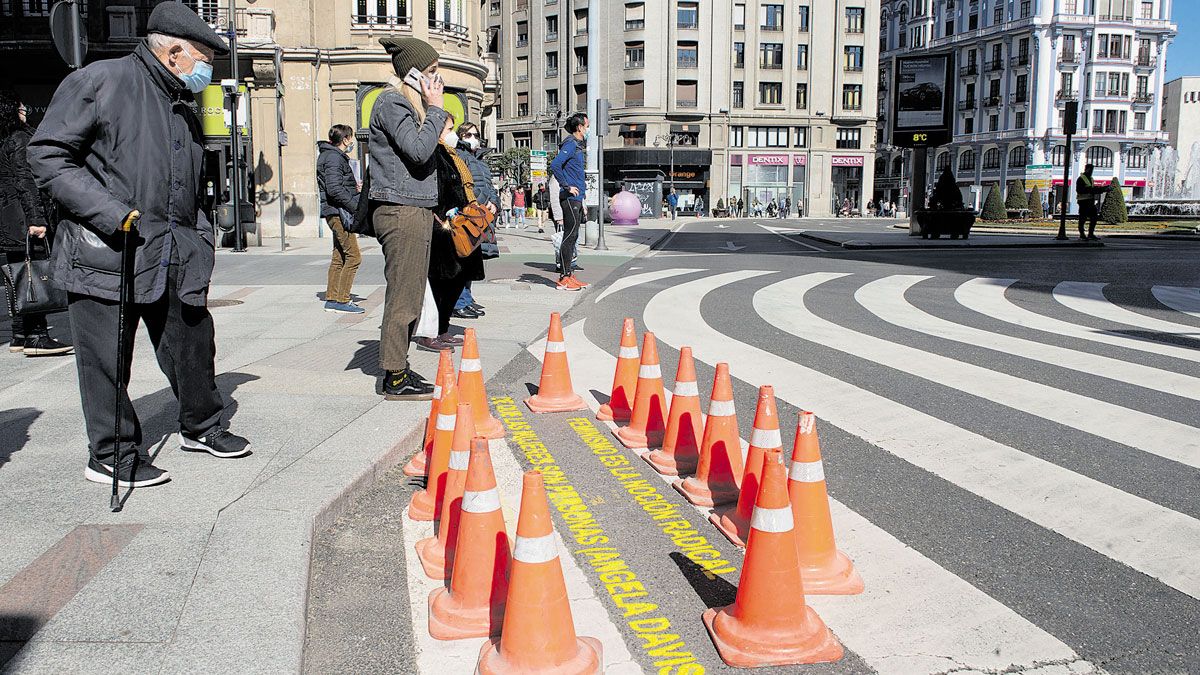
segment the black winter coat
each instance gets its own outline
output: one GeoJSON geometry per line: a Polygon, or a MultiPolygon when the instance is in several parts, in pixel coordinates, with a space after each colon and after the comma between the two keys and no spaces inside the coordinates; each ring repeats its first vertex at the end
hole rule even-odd
{"type": "Polygon", "coordinates": [[[182,264],[179,298],[189,305],[204,305],[215,259],[213,227],[201,210],[203,138],[193,95],[142,44],[129,56],[96,62],[67,76],[60,85],[27,151],[36,182],[58,203],[61,217],[53,251],[55,283],[69,291],[110,300],[118,298],[122,238],[118,231],[123,220],[135,208],[143,213],[136,232],[132,297],[136,303],[151,303],[164,295],[173,249],[182,264]]]}
{"type": "Polygon", "coordinates": [[[16,129],[0,142],[0,251],[25,251],[28,226],[44,226],[48,224],[40,194],[36,186],[26,156],[33,129],[26,127],[16,129]]]}
{"type": "Polygon", "coordinates": [[[319,151],[316,168],[320,193],[321,217],[339,217],[338,208],[354,214],[358,207],[359,197],[357,182],[352,172],[348,156],[329,142],[322,141],[317,143],[319,151]]]}
{"type": "MultiPolygon", "coordinates": [[[[435,220],[433,224],[433,234],[431,239],[429,273],[430,279],[449,279],[459,277],[467,281],[484,280],[482,251],[478,247],[468,256],[462,259],[458,256],[449,230],[444,227],[435,220]]],[[[445,213],[453,208],[461,208],[468,203],[463,182],[454,162],[446,146],[440,144],[435,153],[438,184],[438,204],[435,210],[436,216],[445,220],[445,213]]]]}

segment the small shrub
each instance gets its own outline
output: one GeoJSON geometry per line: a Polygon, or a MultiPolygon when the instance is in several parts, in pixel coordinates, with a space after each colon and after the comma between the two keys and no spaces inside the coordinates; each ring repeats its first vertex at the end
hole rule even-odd
{"type": "Polygon", "coordinates": [[[1017,211],[1026,209],[1028,204],[1027,201],[1023,180],[1019,179],[1009,182],[1005,206],[1007,210],[1017,211]]]}
{"type": "Polygon", "coordinates": [[[1028,200],[1028,208],[1031,220],[1039,221],[1043,220],[1045,216],[1040,188],[1035,188],[1029,193],[1028,200]]]}
{"type": "Polygon", "coordinates": [[[1112,224],[1128,223],[1128,213],[1123,191],[1114,179],[1109,187],[1104,200],[1100,215],[1100,220],[1112,224]]]}
{"type": "Polygon", "coordinates": [[[930,204],[930,210],[962,210],[964,206],[962,193],[957,184],[954,176],[948,166],[942,171],[934,188],[930,204]]]}
{"type": "Polygon", "coordinates": [[[998,221],[1007,219],[1007,213],[1000,193],[1002,188],[997,184],[993,184],[988,194],[981,215],[981,219],[989,221],[998,221]]]}

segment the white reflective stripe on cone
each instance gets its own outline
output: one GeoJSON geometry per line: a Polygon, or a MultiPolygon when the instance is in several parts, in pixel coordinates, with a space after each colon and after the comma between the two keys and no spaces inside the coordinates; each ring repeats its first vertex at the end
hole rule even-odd
{"type": "Polygon", "coordinates": [[[765,449],[777,448],[782,447],[782,441],[780,431],[776,429],[763,430],[763,429],[754,428],[752,434],[751,441],[751,445],[765,449]]]}
{"type": "Polygon", "coordinates": [[[435,399],[440,399],[442,394],[442,389],[441,385],[435,385],[433,394],[435,399]]]}
{"type": "Polygon", "coordinates": [[[465,491],[463,497],[461,504],[461,511],[469,513],[490,513],[500,509],[500,501],[497,489],[492,487],[492,489],[479,492],[465,491]]]}
{"type": "Polygon", "coordinates": [[[674,389],[674,396],[697,397],[700,395],[699,394],[697,382],[693,381],[676,382],[674,389]]]}
{"type": "Polygon", "coordinates": [[[709,416],[723,416],[727,417],[736,415],[733,400],[726,401],[716,400],[710,401],[709,416]]]}
{"type": "Polygon", "coordinates": [[[793,514],[790,506],[779,508],[764,508],[755,506],[750,524],[752,528],[762,532],[775,533],[785,533],[793,530],[793,514]]]}
{"type": "Polygon", "coordinates": [[[659,365],[655,364],[656,365],[642,365],[639,369],[639,378],[644,379],[661,379],[661,370],[659,365]]]}
{"type": "Polygon", "coordinates": [[[468,469],[470,452],[468,451],[451,451],[449,458],[449,463],[448,468],[452,470],[466,471],[468,469]]]}
{"type": "Polygon", "coordinates": [[[439,414],[436,423],[436,429],[442,431],[454,431],[457,417],[457,414],[439,414]]]}
{"type": "Polygon", "coordinates": [[[815,427],[815,415],[803,415],[800,417],[799,428],[799,434],[807,434],[812,433],[815,427]]]}
{"type": "Polygon", "coordinates": [[[619,358],[628,359],[639,359],[640,357],[639,352],[637,347],[621,347],[619,351],[619,358]]]}
{"type": "Polygon", "coordinates": [[[558,342],[548,341],[546,344],[546,353],[566,353],[566,347],[565,342],[558,342]]]}
{"type": "Polygon", "coordinates": [[[789,470],[789,476],[792,481],[814,483],[823,481],[825,477],[823,470],[823,464],[821,460],[811,462],[802,462],[794,461],[789,470]]]}
{"type": "Polygon", "coordinates": [[[460,372],[481,372],[482,370],[480,359],[462,359],[460,363],[460,372]]]}
{"type": "Polygon", "coordinates": [[[553,534],[544,536],[528,538],[518,535],[515,542],[513,556],[514,560],[526,563],[546,563],[559,557],[553,534]]]}

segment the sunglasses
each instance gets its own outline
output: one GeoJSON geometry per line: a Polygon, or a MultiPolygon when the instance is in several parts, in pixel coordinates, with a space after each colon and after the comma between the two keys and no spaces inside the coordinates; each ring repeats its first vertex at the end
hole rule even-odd
{"type": "Polygon", "coordinates": [[[467,132],[462,135],[462,138],[474,138],[478,137],[478,136],[477,132],[467,132]]]}

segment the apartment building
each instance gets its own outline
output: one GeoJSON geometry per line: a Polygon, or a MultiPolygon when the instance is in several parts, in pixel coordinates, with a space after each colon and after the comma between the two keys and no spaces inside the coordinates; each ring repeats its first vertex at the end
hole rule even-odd
{"type": "MultiPolygon", "coordinates": [[[[1194,190],[1200,185],[1200,167],[1193,169],[1193,164],[1200,164],[1200,154],[1194,153],[1196,143],[1200,141],[1200,77],[1189,76],[1174,79],[1166,84],[1162,104],[1163,128],[1176,155],[1176,173],[1173,179],[1176,186],[1186,181],[1188,187],[1194,190]]],[[[1161,194],[1171,194],[1171,186],[1160,186],[1165,189],[1156,191],[1161,194]]]]}
{"type": "MultiPolygon", "coordinates": [[[[987,184],[1027,178],[1049,182],[1055,191],[1062,190],[1061,170],[1069,153],[1074,168],[1093,163],[1098,184],[1116,181],[1134,198],[1146,190],[1151,151],[1168,140],[1162,126],[1161,109],[1167,47],[1178,32],[1171,19],[1172,0],[883,0],[879,37],[881,56],[880,101],[891,95],[894,57],[924,50],[953,51],[959,68],[952,144],[936,149],[931,158],[931,182],[946,166],[952,167],[967,200],[978,205],[987,184]],[[1063,112],[1067,100],[1080,101],[1079,132],[1068,149],[1063,131],[1063,112]],[[1046,179],[1045,164],[1059,177],[1046,179]]],[[[885,106],[879,125],[881,151],[874,168],[877,197],[904,200],[912,153],[892,147],[885,106]]]]}
{"type": "MultiPolygon", "coordinates": [[[[377,41],[384,35],[414,35],[431,43],[441,53],[440,69],[447,82],[446,106],[460,119],[479,120],[497,86],[483,57],[482,15],[478,0],[441,0],[435,3],[398,0],[238,0],[233,17],[239,45],[239,76],[244,90],[242,152],[244,164],[237,179],[249,188],[248,209],[256,221],[250,240],[279,237],[280,222],[286,223],[289,237],[317,237],[321,227],[315,177],[316,142],[325,139],[331,124],[348,124],[359,130],[358,160],[366,153],[366,129],[374,102],[392,71],[389,58],[377,41]]],[[[0,3],[0,78],[27,100],[36,125],[67,69],[55,52],[49,33],[49,0],[16,0],[0,3]]],[[[157,0],[119,0],[85,3],[84,17],[89,41],[88,61],[119,56],[132,50],[145,35],[146,21],[157,0]]],[[[230,137],[225,96],[216,84],[198,96],[207,149],[207,171],[212,177],[209,208],[229,201],[230,137]]],[[[221,32],[230,26],[228,3],[211,0],[187,0],[187,4],[221,32]]],[[[213,82],[230,76],[230,60],[218,56],[213,82]]]]}
{"type": "Polygon", "coordinates": [[[815,0],[800,2],[653,0],[602,3],[602,16],[588,17],[588,3],[580,0],[488,0],[490,29],[503,83],[494,125],[498,147],[556,148],[564,114],[585,108],[587,96],[588,30],[600,30],[600,95],[611,102],[610,131],[606,138],[605,185],[611,192],[621,181],[660,176],[666,189],[674,185],[685,208],[701,197],[709,207],[734,195],[748,202],[790,199],[808,215],[827,217],[844,198],[860,209],[872,195],[878,44],[869,31],[878,21],[878,0],[815,0]]]}

